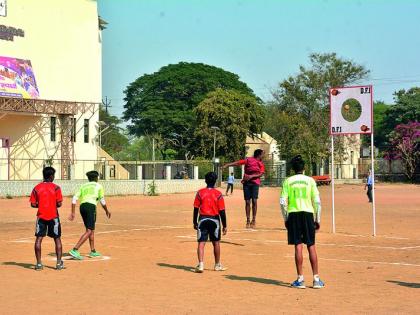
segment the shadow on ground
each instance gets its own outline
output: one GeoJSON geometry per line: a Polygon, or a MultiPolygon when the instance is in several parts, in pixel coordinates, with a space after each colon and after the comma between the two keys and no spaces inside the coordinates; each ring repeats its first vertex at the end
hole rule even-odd
{"type": "Polygon", "coordinates": [[[225,275],[224,277],[230,280],[243,281],[247,281],[257,283],[273,285],[279,286],[290,287],[290,283],[287,283],[285,282],[272,279],[263,278],[255,277],[245,277],[233,275],[225,275]]]}
{"type": "MultiPolygon", "coordinates": [[[[226,241],[221,240],[223,241],[220,241],[220,243],[228,245],[239,246],[245,246],[244,244],[232,242],[226,241]]],[[[189,241],[180,241],[180,243],[197,243],[197,241],[196,240],[193,240],[189,241]]]]}
{"type": "MultiPolygon", "coordinates": [[[[62,257],[67,257],[72,256],[70,254],[63,252],[62,255],[62,257]]],[[[49,256],[56,257],[56,253],[54,252],[52,252],[47,255],[49,256]]]]}
{"type": "Polygon", "coordinates": [[[157,263],[158,266],[162,267],[171,268],[179,270],[183,270],[189,272],[194,272],[194,267],[181,265],[177,265],[164,263],[157,263]]]}
{"type": "MultiPolygon", "coordinates": [[[[30,269],[34,270],[35,268],[35,264],[29,263],[11,262],[3,262],[2,265],[11,266],[16,266],[21,267],[26,269],[30,269]]],[[[44,265],[44,268],[55,269],[55,268],[47,266],[44,265]]]]}
{"type": "Polygon", "coordinates": [[[398,281],[388,280],[387,282],[396,284],[402,286],[412,288],[420,288],[420,283],[413,283],[398,281]]]}

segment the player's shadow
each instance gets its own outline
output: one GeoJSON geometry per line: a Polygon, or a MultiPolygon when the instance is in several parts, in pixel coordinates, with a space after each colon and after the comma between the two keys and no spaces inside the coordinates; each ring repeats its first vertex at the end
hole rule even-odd
{"type": "Polygon", "coordinates": [[[162,267],[171,268],[175,269],[182,270],[189,272],[194,272],[194,267],[181,265],[177,265],[164,263],[157,263],[158,266],[162,267]]]}
{"type": "MultiPolygon", "coordinates": [[[[226,241],[221,240],[220,243],[229,245],[238,246],[245,246],[244,244],[232,242],[226,241]]],[[[182,241],[179,243],[197,243],[197,241],[195,240],[191,241],[182,241]]]]}
{"type": "Polygon", "coordinates": [[[420,283],[414,283],[398,281],[388,280],[387,282],[396,284],[402,286],[412,288],[420,288],[420,283]]]}
{"type": "MultiPolygon", "coordinates": [[[[3,262],[2,265],[11,266],[16,266],[21,267],[26,269],[30,269],[34,270],[35,268],[35,264],[29,263],[23,263],[15,262],[9,261],[11,262],[3,262]]],[[[54,269],[53,267],[45,266],[44,264],[44,268],[47,268],[54,269]]]]}
{"type": "Polygon", "coordinates": [[[245,277],[234,275],[225,275],[224,277],[227,279],[231,280],[242,281],[247,281],[257,283],[273,285],[279,286],[290,287],[290,283],[287,283],[282,281],[271,279],[255,277],[245,277]]]}

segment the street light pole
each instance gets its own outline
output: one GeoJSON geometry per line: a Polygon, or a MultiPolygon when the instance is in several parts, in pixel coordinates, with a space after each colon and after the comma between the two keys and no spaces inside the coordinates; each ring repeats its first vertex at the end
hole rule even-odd
{"type": "Polygon", "coordinates": [[[213,166],[215,172],[216,170],[216,134],[217,130],[220,130],[220,128],[216,126],[211,126],[211,129],[215,130],[214,131],[214,137],[213,154],[213,166]]]}

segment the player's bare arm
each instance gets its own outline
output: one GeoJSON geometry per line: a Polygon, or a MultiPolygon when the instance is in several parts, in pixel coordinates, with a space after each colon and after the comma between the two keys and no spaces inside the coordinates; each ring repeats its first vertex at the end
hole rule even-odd
{"type": "Polygon", "coordinates": [[[68,218],[71,221],[73,221],[75,217],[75,212],[76,204],[74,203],[72,203],[71,210],[71,212],[68,218]]]}
{"type": "Polygon", "coordinates": [[[199,208],[195,207],[194,206],[193,215],[193,227],[196,231],[198,228],[198,220],[199,208]]]}
{"type": "Polygon", "coordinates": [[[237,161],[229,163],[223,165],[222,168],[227,168],[233,166],[237,166],[241,165],[240,162],[241,161],[237,161]]]}
{"type": "Polygon", "coordinates": [[[221,210],[219,213],[220,218],[222,223],[223,229],[222,228],[223,235],[226,235],[227,233],[227,225],[226,212],[225,210],[221,210]]]}

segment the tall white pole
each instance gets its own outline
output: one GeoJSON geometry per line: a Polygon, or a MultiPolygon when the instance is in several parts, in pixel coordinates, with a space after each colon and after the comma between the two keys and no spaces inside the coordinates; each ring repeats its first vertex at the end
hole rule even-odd
{"type": "Polygon", "coordinates": [[[334,178],[335,178],[334,159],[334,139],[332,134],[331,137],[331,175],[332,195],[332,229],[334,234],[336,232],[335,223],[335,192],[334,188],[335,182],[334,178]]]}
{"type": "Polygon", "coordinates": [[[373,131],[372,129],[371,138],[371,170],[372,190],[372,210],[373,230],[373,236],[376,236],[376,216],[375,197],[375,181],[374,158],[374,136],[373,131]]]}
{"type": "Polygon", "coordinates": [[[153,168],[153,180],[155,180],[156,176],[156,166],[154,162],[155,162],[155,139],[153,136],[152,141],[152,152],[153,168]]]}

